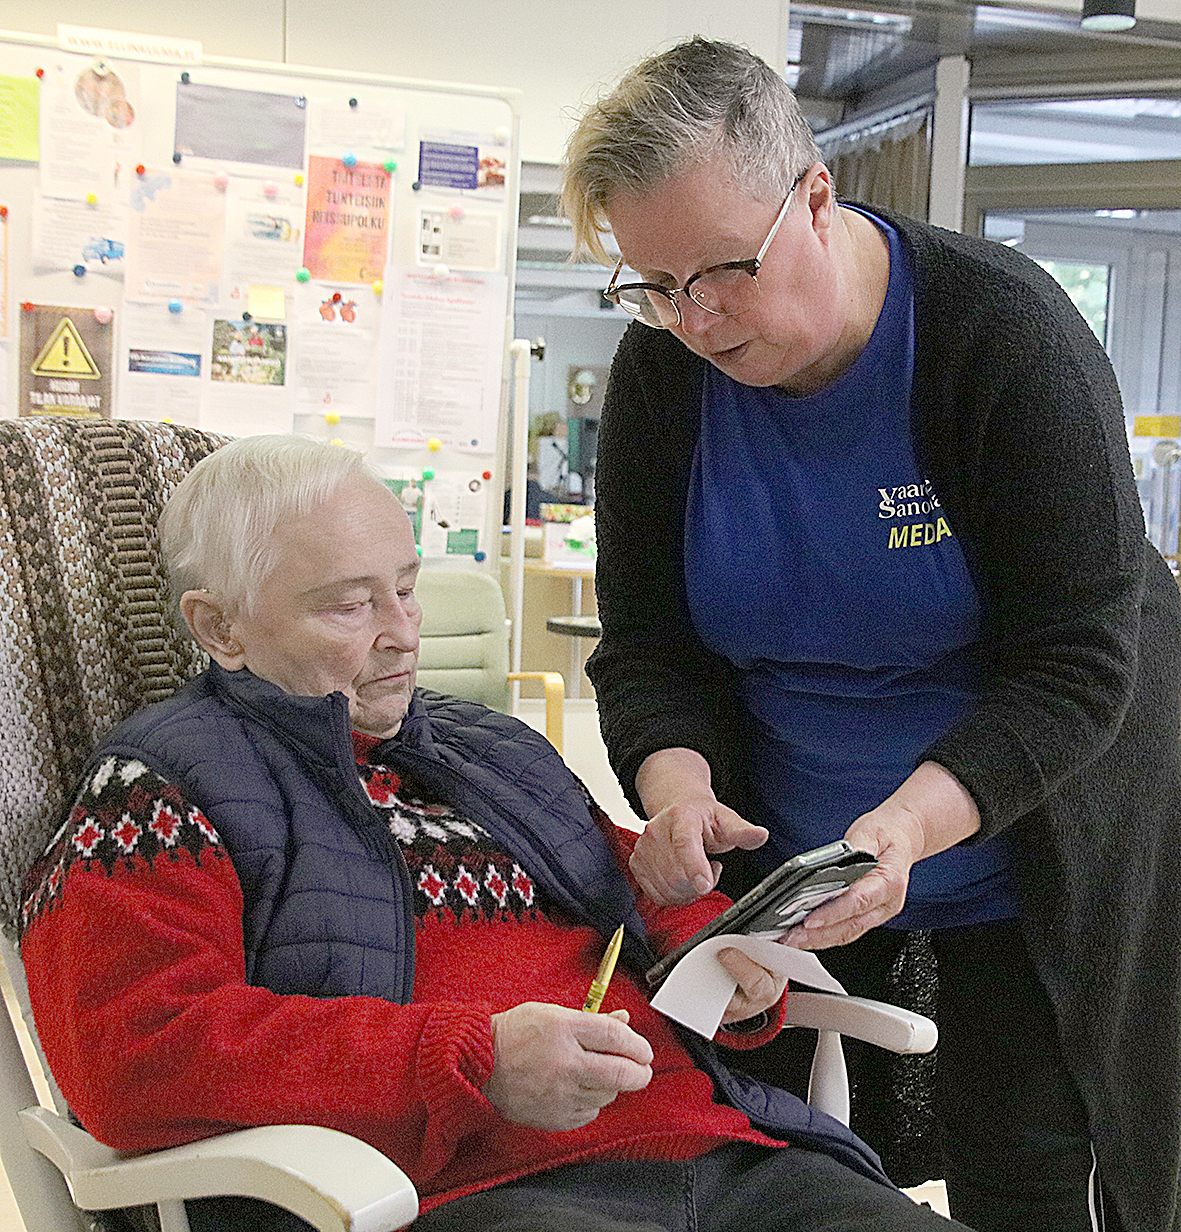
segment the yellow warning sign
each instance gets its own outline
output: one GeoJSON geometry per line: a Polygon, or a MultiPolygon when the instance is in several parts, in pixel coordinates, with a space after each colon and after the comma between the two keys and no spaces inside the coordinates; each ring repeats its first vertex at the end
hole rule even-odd
{"type": "Polygon", "coordinates": [[[62,317],[58,325],[42,348],[30,370],[34,376],[49,377],[62,377],[91,380],[101,379],[101,374],[73,322],[67,317],[62,317]]]}

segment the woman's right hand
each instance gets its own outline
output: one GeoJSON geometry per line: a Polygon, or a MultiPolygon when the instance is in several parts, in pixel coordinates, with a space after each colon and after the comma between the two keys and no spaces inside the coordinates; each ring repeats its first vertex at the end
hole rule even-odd
{"type": "Polygon", "coordinates": [[[709,765],[701,755],[689,749],[666,749],[650,755],[642,764],[635,783],[650,820],[637,839],[629,865],[642,890],[661,907],[688,902],[712,890],[720,875],[722,864],[709,856],[738,848],[750,850],[759,847],[769,838],[766,828],[752,824],[718,801],[711,788],[709,765]]]}

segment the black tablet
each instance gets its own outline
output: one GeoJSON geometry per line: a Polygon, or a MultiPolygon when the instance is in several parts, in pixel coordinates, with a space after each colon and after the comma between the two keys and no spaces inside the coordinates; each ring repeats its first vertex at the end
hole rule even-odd
{"type": "Polygon", "coordinates": [[[868,853],[856,850],[846,840],[839,840],[788,859],[756,886],[650,969],[646,978],[651,987],[658,985],[681,958],[702,941],[719,934],[764,934],[777,937],[799,922],[812,909],[836,895],[877,866],[877,859],[868,853]]]}

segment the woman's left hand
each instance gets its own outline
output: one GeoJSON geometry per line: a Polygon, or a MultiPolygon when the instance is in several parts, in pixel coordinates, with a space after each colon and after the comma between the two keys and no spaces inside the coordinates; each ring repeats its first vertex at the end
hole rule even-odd
{"type": "Polygon", "coordinates": [[[759,965],[740,950],[728,947],[719,950],[716,955],[718,962],[737,982],[738,986],[721,1020],[723,1025],[751,1018],[776,1005],[782,996],[787,983],[786,977],[778,975],[759,965]]]}
{"type": "Polygon", "coordinates": [[[937,763],[925,762],[882,804],[857,818],[843,836],[855,848],[876,855],[880,865],[838,896],[817,908],[779,940],[800,949],[817,950],[846,944],[898,914],[905,903],[911,868],[917,861],[944,850],[979,830],[979,813],[971,796],[951,773],[937,763]]]}

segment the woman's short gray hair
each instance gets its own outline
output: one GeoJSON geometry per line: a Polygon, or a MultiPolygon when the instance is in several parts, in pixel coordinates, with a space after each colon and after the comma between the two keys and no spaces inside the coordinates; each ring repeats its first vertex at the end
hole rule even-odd
{"type": "Polygon", "coordinates": [[[378,479],[357,451],[292,435],[261,435],[235,439],[198,462],[167,500],[159,520],[161,549],[175,599],[188,590],[207,590],[222,598],[232,610],[250,610],[258,587],[274,568],[273,532],[283,522],[306,515],[328,498],[342,483],[358,473],[378,479]]]}
{"type": "Polygon", "coordinates": [[[610,92],[587,108],[567,145],[563,164],[562,205],[573,226],[576,254],[587,253],[610,264],[600,237],[609,227],[605,213],[616,193],[643,196],[715,157],[728,164],[734,181],[759,199],[780,205],[797,176],[822,157],[794,94],[781,76],[754,54],[736,45],[696,37],[634,66],[610,92]]]}

